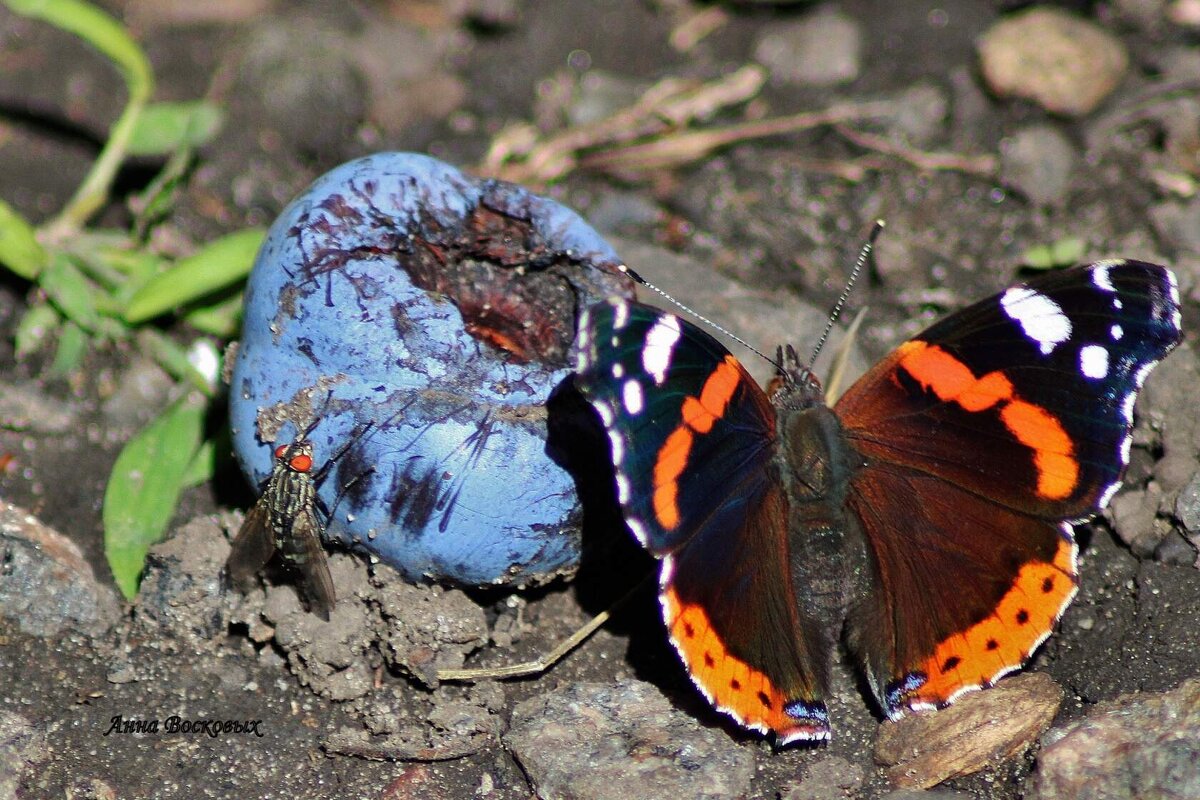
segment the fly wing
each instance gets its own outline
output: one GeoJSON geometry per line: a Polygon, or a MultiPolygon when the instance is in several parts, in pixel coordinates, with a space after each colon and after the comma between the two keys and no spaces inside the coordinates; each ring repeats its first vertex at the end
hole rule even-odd
{"type": "Polygon", "coordinates": [[[292,546],[285,555],[286,560],[300,572],[299,586],[312,611],[328,621],[336,602],[336,592],[328,567],[327,555],[321,543],[321,527],[311,506],[305,506],[296,516],[291,525],[292,546]]]}
{"type": "Polygon", "coordinates": [[[244,591],[254,584],[255,576],[265,565],[275,550],[275,544],[268,525],[269,513],[266,504],[260,500],[246,513],[244,521],[232,543],[232,549],[226,563],[226,573],[238,588],[244,591]]]}

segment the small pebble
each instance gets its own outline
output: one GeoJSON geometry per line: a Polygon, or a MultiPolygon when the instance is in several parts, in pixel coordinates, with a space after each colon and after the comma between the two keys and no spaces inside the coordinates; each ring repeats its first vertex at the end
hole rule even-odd
{"type": "Polygon", "coordinates": [[[1131,694],[1096,707],[1083,719],[1046,733],[1047,742],[1039,756],[1036,781],[1039,800],[1065,800],[1077,798],[1200,798],[1200,679],[1191,679],[1174,690],[1159,694],[1131,694]]]}
{"type": "Polygon", "coordinates": [[[815,11],[795,23],[767,27],[754,46],[754,59],[769,69],[773,79],[782,83],[818,87],[832,86],[852,82],[860,73],[863,35],[859,24],[853,19],[827,6],[815,11]]]}
{"type": "Polygon", "coordinates": [[[1050,112],[1067,116],[1083,116],[1095,109],[1118,85],[1128,68],[1129,58],[1123,44],[1106,30],[1085,19],[1055,8],[1035,7],[1002,19],[985,32],[978,45],[983,76],[991,90],[1002,97],[1013,96],[1032,100],[1050,112]]]}
{"type": "Polygon", "coordinates": [[[1071,178],[1077,159],[1073,145],[1057,128],[1050,125],[1034,125],[1022,129],[1003,143],[1001,151],[1001,182],[1022,194],[1036,205],[1057,207],[1066,202],[1071,178]]]}

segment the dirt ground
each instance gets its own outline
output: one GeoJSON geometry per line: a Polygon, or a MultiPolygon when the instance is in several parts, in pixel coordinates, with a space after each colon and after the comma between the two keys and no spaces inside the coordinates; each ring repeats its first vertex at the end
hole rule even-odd
{"type": "MultiPolygon", "coordinates": [[[[265,225],[312,179],[349,158],[386,149],[429,153],[471,171],[505,124],[525,120],[552,129],[630,104],[665,76],[709,81],[756,62],[770,74],[761,92],[698,128],[883,100],[893,109],[885,119],[736,142],[694,163],[636,179],[580,169],[545,191],[585,216],[632,265],[671,292],[715,286],[706,306],[723,325],[772,351],[780,333],[733,294],[796,309],[797,327],[782,332],[802,351],[811,346],[873,219],[887,219],[874,272],[849,301],[851,312],[870,307],[858,341],[868,363],[946,312],[1016,281],[1028,249],[1078,237],[1084,260],[1120,255],[1171,265],[1180,279],[1186,342],[1193,342],[1200,255],[1198,31],[1153,0],[1057,4],[1091,21],[1129,55],[1112,91],[1095,109],[1079,113],[989,91],[979,65],[978,38],[1023,3],[974,1],[695,4],[686,0],[363,0],[359,2],[116,0],[102,4],[127,22],[150,54],[163,100],[210,96],[230,115],[217,141],[207,147],[169,228],[168,241],[202,241],[249,224],[265,225]]],[[[881,721],[849,666],[837,669],[833,743],[778,751],[715,714],[691,687],[664,635],[653,590],[639,590],[594,637],[546,674],[513,682],[429,687],[421,667],[444,652],[470,665],[512,663],[544,652],[651,572],[652,562],[623,536],[602,543],[574,580],[520,592],[410,588],[346,552],[333,557],[335,581],[353,600],[335,635],[314,625],[285,585],[241,599],[220,590],[216,575],[251,492],[233,470],[184,497],[175,535],[150,564],[137,611],[126,606],[109,632],[89,635],[100,623],[35,627],[26,606],[0,607],[0,715],[0,742],[31,765],[0,785],[0,796],[43,797],[629,797],[634,786],[672,786],[680,796],[882,797],[892,788],[871,754],[881,721]],[[609,784],[586,783],[587,766],[545,761],[559,728],[594,724],[646,749],[597,755],[609,784]],[[261,720],[255,730],[209,734],[114,732],[112,720],[161,720],[261,720]],[[677,785],[635,771],[666,753],[689,779],[677,785]],[[623,727],[621,710],[645,714],[652,734],[623,727]]],[[[1105,516],[1083,527],[1080,594],[1031,664],[1064,689],[1056,730],[1129,692],[1163,693],[1200,674],[1200,580],[1188,488],[1200,470],[1200,437],[1193,437],[1195,355],[1186,343],[1155,372],[1143,396],[1127,484],[1105,516]]],[[[0,283],[0,394],[24,399],[25,416],[0,419],[0,450],[15,457],[0,474],[0,495],[73,541],[113,601],[99,518],[105,478],[123,441],[164,403],[164,380],[135,351],[100,354],[76,381],[40,381],[39,363],[17,363],[11,339],[29,288],[12,279],[0,283]]],[[[0,197],[38,221],[62,204],[84,173],[121,104],[120,83],[103,61],[68,36],[0,10],[0,197]]],[[[1030,795],[1037,780],[1038,747],[943,786],[955,797],[1006,798],[1030,795]]],[[[144,186],[153,165],[133,164],[121,176],[126,191],[144,186]]],[[[9,580],[13,550],[3,550],[0,581],[9,580]]],[[[104,220],[120,224],[125,212],[115,203],[104,220]]]]}

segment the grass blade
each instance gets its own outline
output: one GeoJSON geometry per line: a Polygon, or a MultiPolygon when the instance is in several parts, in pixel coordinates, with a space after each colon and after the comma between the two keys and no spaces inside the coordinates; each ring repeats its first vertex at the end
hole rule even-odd
{"type": "Polygon", "coordinates": [[[143,322],[162,314],[205,297],[214,292],[244,279],[249,272],[265,234],[262,229],[255,228],[239,231],[211,242],[196,254],[180,260],[170,269],[153,277],[134,294],[124,314],[125,320],[131,324],[143,322]]]}
{"type": "Polygon", "coordinates": [[[27,280],[34,280],[45,266],[48,260],[48,255],[38,242],[33,227],[8,204],[0,200],[0,263],[17,275],[27,280]]]}
{"type": "Polygon", "coordinates": [[[103,518],[106,556],[119,588],[128,600],[135,596],[146,553],[165,533],[202,442],[203,426],[207,405],[199,393],[191,392],[173,404],[128,442],[118,457],[109,479],[103,505],[103,518]]]}

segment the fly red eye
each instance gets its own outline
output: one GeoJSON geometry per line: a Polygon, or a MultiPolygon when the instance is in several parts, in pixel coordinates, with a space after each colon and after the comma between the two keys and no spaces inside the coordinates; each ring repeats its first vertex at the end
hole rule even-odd
{"type": "Polygon", "coordinates": [[[289,446],[285,444],[277,447],[274,452],[274,457],[277,459],[282,459],[284,456],[289,446]]]}
{"type": "Polygon", "coordinates": [[[289,465],[292,470],[301,473],[306,473],[312,468],[312,460],[311,456],[304,454],[300,454],[295,456],[290,460],[289,465]]]}

